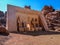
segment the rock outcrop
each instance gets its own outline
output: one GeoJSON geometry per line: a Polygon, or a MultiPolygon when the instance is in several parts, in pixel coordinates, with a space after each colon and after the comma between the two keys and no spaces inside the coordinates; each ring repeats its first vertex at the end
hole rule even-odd
{"type": "Polygon", "coordinates": [[[59,29],[60,27],[60,11],[56,11],[48,13],[45,17],[49,26],[50,29],[50,27],[54,30],[59,29]]]}
{"type": "Polygon", "coordinates": [[[8,29],[7,31],[6,28],[4,26],[0,26],[0,34],[5,35],[9,35],[8,29]]]}

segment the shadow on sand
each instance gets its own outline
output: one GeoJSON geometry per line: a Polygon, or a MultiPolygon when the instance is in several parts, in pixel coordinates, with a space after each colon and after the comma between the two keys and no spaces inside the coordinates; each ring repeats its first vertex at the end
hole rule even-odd
{"type": "Polygon", "coordinates": [[[38,36],[41,35],[53,35],[60,34],[60,32],[52,31],[33,31],[35,32],[29,31],[25,31],[27,32],[11,32],[13,33],[26,35],[38,36]]]}
{"type": "Polygon", "coordinates": [[[10,34],[8,33],[1,33],[0,31],[0,35],[7,36],[10,34]]]}

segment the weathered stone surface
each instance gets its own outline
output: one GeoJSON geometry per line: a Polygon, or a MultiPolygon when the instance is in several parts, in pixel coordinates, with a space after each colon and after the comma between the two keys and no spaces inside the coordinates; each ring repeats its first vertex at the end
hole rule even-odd
{"type": "Polygon", "coordinates": [[[49,6],[45,5],[42,10],[43,14],[45,15],[51,12],[55,11],[55,9],[51,6],[49,6]]]}
{"type": "Polygon", "coordinates": [[[9,33],[6,29],[5,27],[1,26],[0,27],[0,34],[7,35],[9,35],[9,33]]]}
{"type": "Polygon", "coordinates": [[[50,29],[51,28],[54,30],[59,30],[60,26],[60,11],[53,11],[55,12],[51,12],[49,13],[45,16],[48,24],[50,29]]]}

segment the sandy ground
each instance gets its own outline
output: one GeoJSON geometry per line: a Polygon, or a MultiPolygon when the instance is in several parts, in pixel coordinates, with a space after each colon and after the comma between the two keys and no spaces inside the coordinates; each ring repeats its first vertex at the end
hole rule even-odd
{"type": "Polygon", "coordinates": [[[10,38],[4,42],[4,45],[60,45],[60,34],[53,34],[41,35],[36,36],[28,35],[21,34],[15,33],[10,33],[10,35],[8,37],[10,36],[12,38],[10,38]]]}
{"type": "Polygon", "coordinates": [[[9,37],[11,36],[8,36],[0,35],[0,45],[6,45],[4,43],[11,38],[9,37]]]}

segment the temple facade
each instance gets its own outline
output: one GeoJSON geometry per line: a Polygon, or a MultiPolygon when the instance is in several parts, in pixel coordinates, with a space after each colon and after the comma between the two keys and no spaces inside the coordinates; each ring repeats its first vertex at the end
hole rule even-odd
{"type": "Polygon", "coordinates": [[[25,8],[23,8],[16,6],[11,5],[7,5],[7,20],[5,21],[7,21],[6,25],[6,29],[10,31],[35,31],[42,30],[43,29],[48,30],[48,26],[45,19],[43,14],[39,11],[31,10],[30,6],[28,7],[29,6],[25,6],[25,8]]]}

